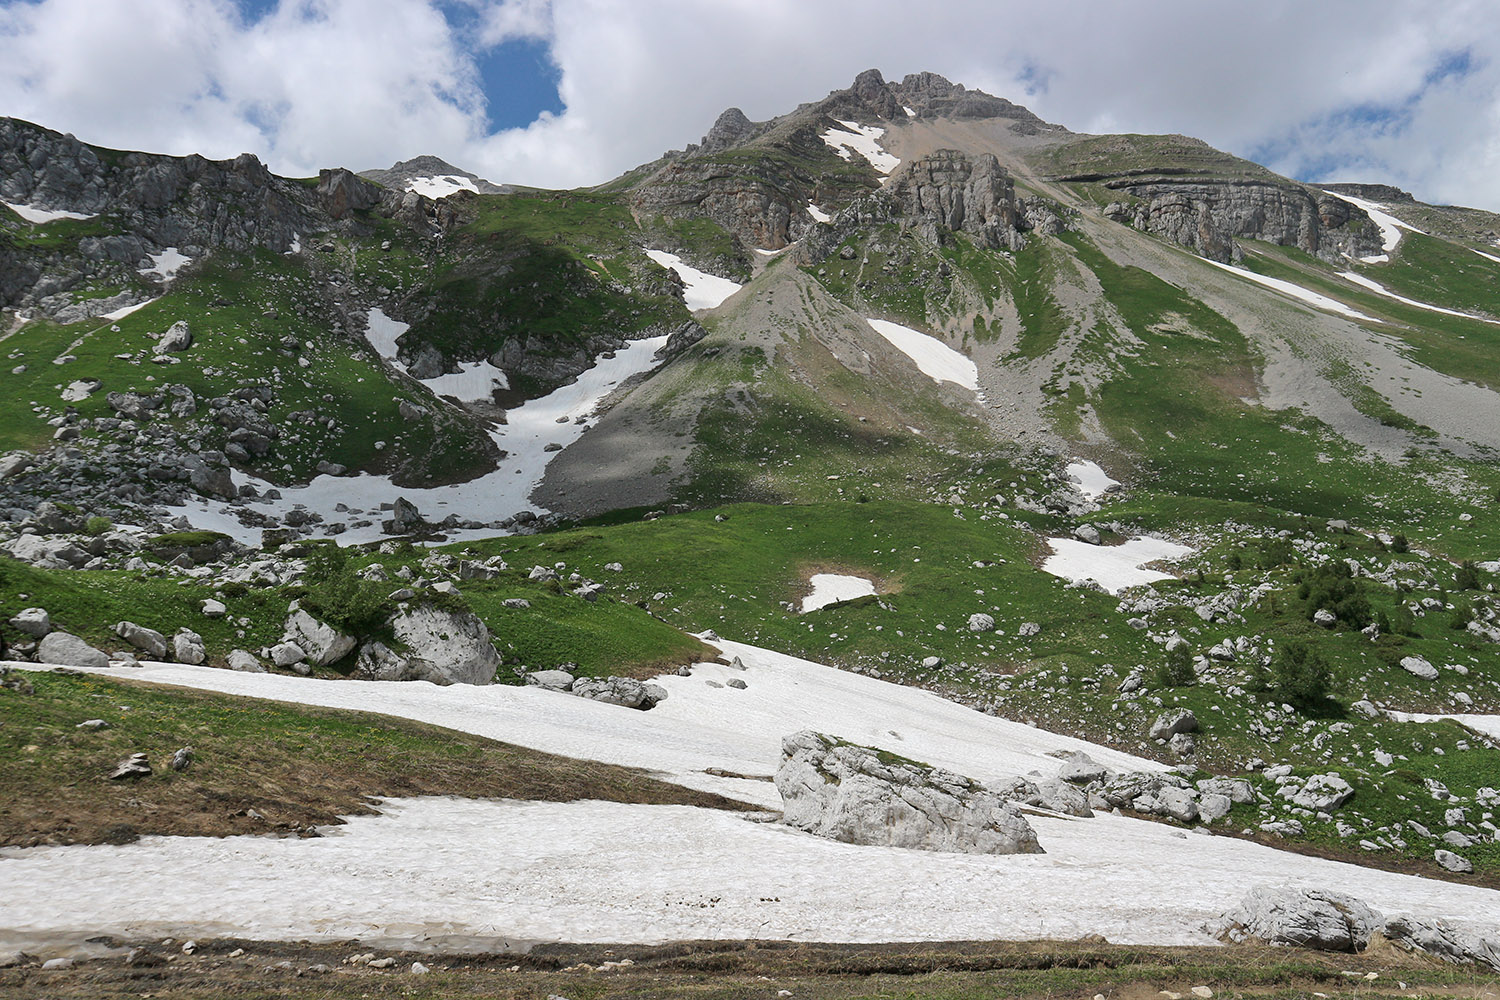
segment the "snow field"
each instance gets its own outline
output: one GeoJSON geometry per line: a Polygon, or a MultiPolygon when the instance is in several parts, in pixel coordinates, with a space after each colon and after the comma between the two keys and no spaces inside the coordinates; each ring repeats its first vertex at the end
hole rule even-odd
{"type": "MultiPolygon", "coordinates": [[[[1041,815],[1030,817],[1047,854],[994,857],[848,845],[824,840],[752,816],[692,807],[429,798],[386,802],[380,815],[353,818],[318,839],[147,837],[133,845],[0,850],[9,883],[20,888],[0,911],[0,942],[9,934],[230,935],[261,939],[360,939],[370,945],[440,947],[447,941],[501,945],[550,940],[653,943],[691,938],[867,941],[1072,938],[1098,933],[1119,944],[1212,944],[1204,925],[1260,884],[1330,887],[1365,899],[1378,909],[1484,928],[1500,923],[1500,895],[1488,889],[1422,879],[1282,852],[1256,844],[1108,814],[1085,820],[1041,815]]],[[[968,710],[933,695],[745,645],[719,642],[748,669],[702,663],[687,677],[661,677],[670,697],[645,714],[538,689],[333,681],[162,664],[102,671],[163,683],[399,715],[561,753],[661,769],[672,781],[721,789],[775,809],[780,801],[770,782],[711,778],[704,767],[771,774],[783,734],[807,727],[885,748],[985,780],[1016,773],[1055,774],[1058,762],[1047,753],[1080,748],[1116,769],[1160,769],[1162,765],[968,710]],[[747,681],[745,690],[707,685],[732,677],[747,681]]]]}
{"type": "Polygon", "coordinates": [[[1032,820],[1049,854],[990,857],[847,845],[717,810],[595,802],[559,803],[433,799],[387,801],[379,816],[357,817],[319,839],[146,837],[134,845],[0,851],[12,884],[26,887],[7,904],[0,933],[112,933],[132,937],[231,935],[256,939],[360,939],[365,945],[441,947],[444,938],[500,944],[545,941],[658,943],[686,939],[780,939],[864,942],[925,940],[1072,939],[1095,933],[1122,944],[1213,944],[1204,926],[1258,884],[1336,886],[1389,913],[1404,912],[1483,927],[1500,920],[1500,893],[1281,853],[1246,841],[1187,834],[1163,825],[1109,816],[1080,821],[1039,817],[1032,820]]]}
{"type": "Polygon", "coordinates": [[[744,286],[727,279],[709,274],[684,263],[678,255],[656,250],[646,250],[646,255],[656,263],[677,273],[684,283],[684,297],[687,308],[691,311],[715,308],[744,286]]]}
{"type": "Polygon", "coordinates": [[[1069,538],[1050,538],[1046,540],[1054,553],[1044,560],[1041,567],[1044,571],[1074,582],[1093,580],[1110,593],[1115,594],[1128,587],[1172,578],[1171,574],[1144,568],[1145,564],[1156,561],[1179,559],[1193,552],[1193,548],[1163,539],[1143,536],[1131,539],[1120,545],[1096,545],[1069,538]]]}
{"type": "Polygon", "coordinates": [[[875,588],[873,582],[865,578],[848,575],[820,573],[811,575],[809,580],[812,590],[802,601],[800,611],[806,613],[820,609],[834,603],[875,594],[875,588]]]}
{"type": "Polygon", "coordinates": [[[1254,282],[1273,289],[1321,309],[1334,312],[1356,320],[1378,322],[1374,318],[1364,314],[1334,299],[1288,281],[1263,275],[1241,268],[1204,258],[1205,262],[1218,268],[1235,274],[1254,282]]]}
{"type": "Polygon", "coordinates": [[[816,222],[823,223],[831,222],[832,216],[815,205],[810,203],[805,207],[808,213],[816,222]]]}
{"type": "Polygon", "coordinates": [[[881,147],[878,140],[886,130],[877,126],[863,126],[856,122],[835,119],[845,130],[829,128],[819,136],[829,146],[837,151],[840,157],[850,162],[856,152],[881,174],[890,175],[901,161],[881,147]]]}
{"type": "Polygon", "coordinates": [[[976,364],[966,356],[948,346],[939,339],[893,322],[871,318],[866,320],[872,328],[893,346],[909,357],[921,371],[936,382],[948,381],[978,393],[978,372],[976,364]]]}

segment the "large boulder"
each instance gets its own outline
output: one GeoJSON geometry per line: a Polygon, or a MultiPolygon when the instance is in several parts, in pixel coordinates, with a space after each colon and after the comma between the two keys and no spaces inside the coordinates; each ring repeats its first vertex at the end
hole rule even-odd
{"type": "Polygon", "coordinates": [[[9,624],[17,630],[27,635],[37,638],[45,637],[52,629],[50,617],[45,609],[33,607],[25,609],[9,619],[9,624]]]}
{"type": "Polygon", "coordinates": [[[161,632],[127,621],[121,621],[114,626],[114,632],[136,649],[155,660],[165,660],[167,651],[167,641],[161,632]]]}
{"type": "Polygon", "coordinates": [[[192,665],[201,665],[206,661],[207,655],[204,641],[201,635],[189,629],[181,628],[173,637],[173,650],[175,659],[180,663],[192,665]]]}
{"type": "Polygon", "coordinates": [[[194,341],[188,323],[184,320],[179,320],[172,325],[160,338],[155,348],[156,354],[174,353],[187,350],[194,341]]]}
{"type": "Polygon", "coordinates": [[[108,655],[90,645],[80,638],[65,632],[53,631],[42,638],[37,649],[37,659],[40,663],[93,668],[106,667],[110,664],[108,655]]]}
{"type": "Polygon", "coordinates": [[[1187,709],[1178,708],[1168,710],[1160,714],[1149,730],[1149,738],[1153,740],[1164,740],[1181,733],[1192,733],[1198,730],[1199,724],[1193,712],[1187,709]]]}
{"type": "Polygon", "coordinates": [[[1341,807],[1355,794],[1355,789],[1336,772],[1311,776],[1305,783],[1294,780],[1282,784],[1278,790],[1279,796],[1290,800],[1293,805],[1319,812],[1330,812],[1341,807]]]}
{"type": "Polygon", "coordinates": [[[848,843],[967,853],[1002,854],[1043,853],[1030,826],[1015,804],[969,778],[811,731],[803,731],[783,738],[783,758],[774,780],[783,800],[784,821],[795,828],[848,843]]]}
{"type": "Polygon", "coordinates": [[[1253,890],[1237,905],[1222,916],[1219,938],[1236,943],[1252,939],[1269,944],[1289,945],[1320,950],[1351,952],[1362,950],[1368,945],[1373,933],[1381,927],[1382,917],[1364,902],[1343,894],[1321,890],[1287,887],[1260,887],[1253,890]]]}
{"type": "Polygon", "coordinates": [[[428,604],[419,604],[399,612],[391,622],[399,656],[387,660],[388,669],[376,675],[360,673],[373,679],[406,680],[425,680],[441,684],[490,684],[502,660],[492,644],[488,628],[469,611],[451,610],[428,604]]]}
{"type": "Polygon", "coordinates": [[[341,659],[355,648],[356,640],[312,616],[299,608],[289,614],[284,627],[283,643],[293,643],[303,651],[308,662],[316,666],[326,666],[341,659]]]}

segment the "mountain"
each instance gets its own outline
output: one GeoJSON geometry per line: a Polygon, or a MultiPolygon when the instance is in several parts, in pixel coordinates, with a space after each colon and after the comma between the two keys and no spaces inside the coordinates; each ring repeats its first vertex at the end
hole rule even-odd
{"type": "MultiPolygon", "coordinates": [[[[1393,913],[1404,896],[1379,868],[1423,876],[1424,930],[1376,921],[1390,941],[1448,941],[1448,957],[1491,958],[1455,927],[1493,941],[1500,680],[1500,354],[1500,217],[1371,183],[1305,184],[1182,135],[1080,135],[1007,101],[922,72],[893,82],[871,69],[848,86],[761,123],[729,108],[699,140],[591,189],[501,189],[428,156],[376,171],[281,179],[248,153],[228,162],[101,149],[23,121],[0,119],[0,511],[0,633],[20,663],[177,660],[137,675],[167,684],[400,716],[567,757],[652,770],[671,788],[797,813],[841,783],[894,774],[932,801],[993,810],[1009,844],[1070,844],[1124,909],[1065,923],[1151,944],[1211,941],[1201,929],[1276,869],[1393,913]],[[1134,879],[1137,862],[1190,856],[1159,824],[1210,831],[1177,920],[1134,879]],[[458,701],[436,689],[351,680],[473,683],[458,701]],[[1043,809],[1030,839],[1013,819],[1043,809]]],[[[5,844],[65,840],[83,824],[19,810],[5,844]]],[[[797,826],[875,836],[859,802],[894,801],[885,788],[797,826]]],[[[86,680],[46,677],[33,686],[77,715],[86,680]]],[[[275,735],[248,723],[213,745],[231,753],[275,735]]],[[[433,765],[419,789],[476,794],[433,765]]],[[[511,775],[485,794],[548,799],[511,775]]],[[[715,838],[689,823],[674,847],[715,838]]],[[[1021,921],[1013,933],[1041,938],[1052,924],[1021,921]]],[[[717,936],[690,920],[668,937],[717,936]]],[[[921,842],[920,820],[890,824],[921,842]]],[[[185,833],[169,816],[145,832],[185,833]]]]}
{"type": "Polygon", "coordinates": [[[360,176],[386,187],[401,191],[413,191],[435,200],[464,189],[480,194],[510,194],[511,187],[496,184],[470,172],[458,168],[435,156],[423,155],[404,161],[399,161],[387,169],[372,169],[360,171],[360,176]]]}

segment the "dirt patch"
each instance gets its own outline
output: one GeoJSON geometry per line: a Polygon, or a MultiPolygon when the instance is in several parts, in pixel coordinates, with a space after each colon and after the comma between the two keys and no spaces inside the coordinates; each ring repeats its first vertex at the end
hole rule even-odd
{"type": "Polygon", "coordinates": [[[377,715],[321,709],[87,676],[71,676],[31,674],[35,695],[0,690],[0,845],[127,843],[147,834],[214,836],[241,834],[317,835],[315,827],[343,822],[339,817],[373,813],[377,798],[432,795],[565,801],[584,799],[750,810],[751,806],[656,779],[637,769],[561,757],[442,728],[377,715]],[[122,759],[138,751],[149,755],[151,776],[111,781],[107,776],[122,759]],[[193,762],[182,772],[170,768],[175,751],[191,746],[193,762]],[[107,728],[79,730],[79,722],[104,718],[107,728]]]}
{"type": "Polygon", "coordinates": [[[73,969],[41,972],[39,955],[0,972],[0,994],[65,998],[161,997],[368,998],[479,996],[534,999],[549,996],[603,998],[766,998],[785,992],[801,1000],[899,995],[912,1000],[1005,997],[1089,998],[1100,992],[1114,1000],[1161,1000],[1161,990],[1191,998],[1193,986],[1208,986],[1217,996],[1308,996],[1376,998],[1411,993],[1492,1000],[1500,995],[1493,974],[1396,952],[1348,956],[1252,946],[1212,948],[1114,946],[1102,941],[1052,942],[978,942],[848,945],[772,941],[686,942],[655,946],[542,944],[526,953],[466,950],[443,953],[386,951],[353,942],[326,945],[282,944],[235,940],[200,941],[190,956],[177,943],[103,940],[92,946],[107,956],[81,960],[73,969]],[[348,963],[349,957],[372,954],[393,961],[387,969],[348,963]],[[415,961],[431,971],[413,974],[415,961]]]}
{"type": "Polygon", "coordinates": [[[1251,402],[1258,402],[1260,397],[1259,383],[1252,368],[1248,366],[1239,366],[1229,371],[1206,376],[1206,381],[1230,399],[1251,402]]]}

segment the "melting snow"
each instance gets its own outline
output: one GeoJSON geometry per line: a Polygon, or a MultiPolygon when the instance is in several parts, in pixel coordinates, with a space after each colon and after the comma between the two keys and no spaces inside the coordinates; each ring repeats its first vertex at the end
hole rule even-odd
{"type": "Polygon", "coordinates": [[[1451,714],[1438,714],[1391,712],[1391,717],[1398,721],[1425,723],[1446,720],[1455,721],[1477,732],[1493,738],[1500,738],[1500,715],[1468,714],[1459,713],[1451,714]]]}
{"type": "Polygon", "coordinates": [[[1076,582],[1092,580],[1112,594],[1129,587],[1172,578],[1171,574],[1143,568],[1145,564],[1156,561],[1178,559],[1194,552],[1193,548],[1163,539],[1144,536],[1131,539],[1120,545],[1095,545],[1069,538],[1049,538],[1048,543],[1054,554],[1045,559],[1041,568],[1046,572],[1076,582]]]}
{"type": "Polygon", "coordinates": [[[836,120],[848,130],[829,129],[820,136],[825,143],[836,150],[843,159],[853,161],[852,153],[857,153],[871,164],[878,172],[888,175],[900,164],[900,160],[883,149],[877,141],[886,131],[879,126],[864,126],[852,121],[836,120]]]}
{"type": "Polygon", "coordinates": [[[456,175],[440,175],[412,178],[407,182],[406,189],[431,199],[437,200],[460,191],[467,191],[478,193],[477,185],[469,178],[456,175]]]}
{"type": "Polygon", "coordinates": [[[978,392],[978,373],[976,364],[969,358],[934,337],[892,322],[873,318],[866,320],[874,330],[913,361],[922,372],[937,382],[952,382],[973,391],[978,392]]]}
{"type": "Polygon", "coordinates": [[[153,267],[141,269],[139,273],[146,275],[156,275],[164,281],[172,281],[182,267],[191,262],[192,258],[182,254],[176,247],[168,247],[159,253],[148,255],[152,262],[153,267]]]}
{"type": "Polygon", "coordinates": [[[811,203],[806,206],[807,213],[819,223],[826,223],[831,222],[832,216],[811,203]]]}
{"type": "MultiPolygon", "coordinates": [[[[357,517],[334,510],[338,502],[367,512],[363,519],[377,522],[366,528],[352,528],[337,537],[342,545],[380,539],[379,522],[384,516],[378,506],[402,495],[417,505],[423,516],[436,523],[452,513],[465,520],[493,522],[524,509],[538,510],[529,500],[557,451],[545,450],[550,443],[566,447],[578,439],[591,424],[598,405],[627,378],[654,368],[667,335],[632,342],[581,374],[576,381],[506,412],[506,421],[489,432],[499,448],[509,453],[496,470],[468,482],[430,488],[396,487],[387,476],[364,475],[349,477],[322,475],[303,487],[279,487],[281,501],[251,501],[252,505],[286,512],[296,503],[322,514],[327,522],[349,522],[357,517]]],[[[185,514],[195,526],[220,530],[248,543],[258,543],[259,529],[242,527],[224,507],[197,502],[170,510],[185,514]]],[[[394,358],[396,341],[408,326],[371,309],[366,336],[382,357],[394,358]]],[[[472,367],[467,373],[430,380],[429,385],[444,378],[470,380],[469,385],[504,374],[495,368],[486,372],[472,367]]],[[[453,541],[495,535],[498,531],[489,528],[447,531],[453,541]]],[[[263,491],[272,485],[236,473],[236,484],[250,480],[263,491]]]]}
{"type": "Polygon", "coordinates": [[[0,202],[19,216],[25,221],[35,224],[42,224],[64,219],[81,220],[96,217],[92,215],[61,210],[47,209],[26,205],[4,202],[0,202]]]}
{"type": "Polygon", "coordinates": [[[1321,309],[1335,312],[1355,320],[1378,322],[1374,318],[1364,314],[1339,301],[1288,281],[1263,275],[1241,268],[1204,258],[1207,263],[1288,295],[1321,309]]]}
{"type": "Polygon", "coordinates": [[[161,296],[157,296],[129,306],[125,306],[102,315],[98,318],[111,321],[117,321],[122,319],[157,300],[161,296]]]}
{"type": "Polygon", "coordinates": [[[657,250],[646,250],[646,255],[656,263],[677,273],[684,283],[684,298],[688,309],[692,311],[715,308],[744,286],[727,279],[709,274],[684,263],[678,255],[657,250]]]}
{"type": "Polygon", "coordinates": [[[1365,211],[1380,229],[1385,254],[1374,257],[1360,258],[1367,263],[1382,262],[1389,259],[1388,254],[1397,247],[1401,238],[1401,228],[1424,235],[1422,230],[1405,223],[1386,212],[1380,204],[1348,195],[1324,190],[1325,194],[1337,198],[1365,211]]]}
{"type": "Polygon", "coordinates": [[[453,397],[464,402],[492,402],[494,390],[509,388],[508,378],[505,372],[486,361],[459,364],[461,371],[423,380],[424,384],[436,395],[453,397]]]}
{"type": "Polygon", "coordinates": [[[1120,486],[1119,482],[1108,476],[1100,466],[1093,462],[1079,459],[1069,464],[1064,471],[1067,477],[1079,484],[1080,491],[1091,500],[1098,501],[1111,487],[1120,486]]]}
{"type": "Polygon", "coordinates": [[[907,106],[903,106],[903,110],[908,117],[917,117],[917,112],[911,108],[907,106]]]}
{"type": "MultiPolygon", "coordinates": [[[[790,938],[856,941],[1074,938],[1097,933],[1119,943],[1214,945],[1204,926],[1256,885],[1336,886],[1386,912],[1441,918],[1487,933],[1500,919],[1500,894],[1486,888],[1430,880],[1293,854],[1236,838],[1189,835],[1170,825],[1104,814],[1088,819],[1030,816],[1046,855],[977,856],[842,844],[720,810],[585,801],[561,803],[433,798],[386,801],[379,815],[355,817],[315,839],[146,837],[131,845],[0,849],[11,893],[0,930],[62,937],[82,933],[142,937],[214,934],[274,940],[362,940],[378,946],[465,939],[653,942],[697,938],[790,938]]],[[[693,787],[715,787],[776,809],[780,799],[770,782],[712,777],[705,767],[769,776],[777,765],[781,736],[808,727],[895,751],[987,781],[1012,774],[1056,774],[1055,751],[1082,750],[1114,769],[1161,770],[1157,763],[978,713],[930,694],[737,643],[721,642],[726,655],[740,657],[747,669],[700,663],[689,677],[659,677],[670,696],[649,713],[636,712],[535,688],[334,681],[153,663],[127,672],[134,679],[303,703],[384,712],[554,752],[654,769],[693,787]],[[747,681],[744,691],[707,685],[737,677],[747,681]]]]}
{"type": "Polygon", "coordinates": [[[849,575],[820,573],[812,575],[809,580],[812,590],[802,601],[801,611],[805,613],[817,610],[832,604],[874,594],[875,590],[873,582],[865,578],[849,575]]]}
{"type": "Polygon", "coordinates": [[[1411,306],[1438,313],[1493,323],[1498,322],[1480,316],[1453,310],[1401,296],[1370,279],[1357,273],[1345,271],[1339,272],[1339,276],[1381,295],[1411,306]]]}
{"type": "Polygon", "coordinates": [[[1476,249],[1472,251],[1474,252],[1482,257],[1496,263],[1500,263],[1500,256],[1493,255],[1476,249]]]}

